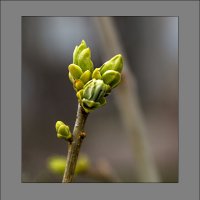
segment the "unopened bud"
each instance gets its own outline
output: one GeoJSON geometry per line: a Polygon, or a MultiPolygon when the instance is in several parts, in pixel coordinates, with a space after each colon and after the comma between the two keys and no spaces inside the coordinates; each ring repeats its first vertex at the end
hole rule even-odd
{"type": "Polygon", "coordinates": [[[104,83],[108,85],[112,88],[116,87],[120,82],[121,78],[121,74],[119,72],[112,70],[107,70],[102,76],[102,81],[103,79],[104,83]]]}
{"type": "Polygon", "coordinates": [[[73,54],[73,63],[77,65],[78,65],[78,59],[79,55],[83,50],[87,48],[87,47],[86,43],[83,39],[80,45],[75,47],[73,54]]]}
{"type": "Polygon", "coordinates": [[[101,74],[99,70],[100,70],[100,68],[96,68],[93,72],[92,74],[92,78],[97,79],[101,79],[101,74]]]}
{"type": "Polygon", "coordinates": [[[100,72],[102,76],[107,70],[112,70],[117,71],[121,73],[123,66],[123,60],[121,54],[119,54],[115,56],[108,61],[104,63],[100,69],[100,72]]]}
{"type": "Polygon", "coordinates": [[[108,88],[106,84],[101,80],[92,79],[92,80],[87,83],[84,87],[82,91],[78,94],[77,95],[82,106],[85,110],[86,112],[90,112],[93,110],[102,106],[106,103],[106,101],[104,97],[106,95],[107,91],[108,88]]]}
{"type": "Polygon", "coordinates": [[[71,138],[72,136],[72,135],[68,126],[66,125],[61,125],[58,130],[57,135],[58,138],[61,139],[66,139],[67,140],[71,138]]]}
{"type": "Polygon", "coordinates": [[[85,85],[91,78],[91,72],[88,70],[87,70],[81,75],[80,79],[85,85]]]}
{"type": "Polygon", "coordinates": [[[77,65],[73,64],[70,64],[68,67],[69,71],[71,75],[74,80],[79,79],[83,72],[81,68],[77,65]]]}
{"type": "Polygon", "coordinates": [[[84,85],[84,83],[79,79],[77,80],[75,80],[74,83],[74,88],[78,91],[82,89],[84,85]]]}
{"type": "Polygon", "coordinates": [[[62,121],[57,121],[55,126],[57,134],[57,137],[60,139],[64,139],[69,140],[72,136],[71,132],[70,131],[69,126],[65,125],[62,121]]]}
{"type": "Polygon", "coordinates": [[[58,130],[61,125],[66,125],[61,121],[57,121],[55,125],[56,131],[57,133],[58,131],[58,130]]]}
{"type": "Polygon", "coordinates": [[[87,70],[90,70],[92,73],[93,69],[93,64],[91,60],[91,52],[89,48],[84,49],[79,55],[78,58],[78,64],[81,68],[83,72],[87,70]]]}
{"type": "Polygon", "coordinates": [[[104,97],[104,96],[106,92],[106,88],[107,90],[106,86],[102,80],[96,80],[94,79],[92,80],[85,85],[83,91],[83,98],[94,101],[98,102],[100,98],[104,97]]]}

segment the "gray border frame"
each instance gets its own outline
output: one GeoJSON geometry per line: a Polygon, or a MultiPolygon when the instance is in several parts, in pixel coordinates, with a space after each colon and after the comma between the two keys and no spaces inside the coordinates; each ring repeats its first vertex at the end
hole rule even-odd
{"type": "Polygon", "coordinates": [[[93,2],[89,1],[59,2],[32,2],[19,2],[5,1],[1,3],[1,51],[2,55],[1,66],[1,92],[2,97],[1,106],[1,154],[2,164],[1,168],[2,190],[2,200],[35,200],[40,199],[44,200],[55,199],[97,199],[114,199],[161,200],[188,200],[186,199],[194,200],[198,199],[199,181],[199,158],[198,154],[199,142],[199,56],[199,1],[155,1],[139,2],[135,1],[111,2],[93,2]],[[69,184],[69,185],[54,183],[49,184],[43,183],[37,184],[25,183],[21,183],[21,16],[179,16],[179,142],[180,146],[179,153],[179,183],[129,183],[107,184],[103,183],[99,184],[95,183],[69,184]]]}

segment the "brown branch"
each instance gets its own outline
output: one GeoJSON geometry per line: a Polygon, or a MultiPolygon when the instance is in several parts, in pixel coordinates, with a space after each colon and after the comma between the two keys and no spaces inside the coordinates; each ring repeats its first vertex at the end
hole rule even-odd
{"type": "Polygon", "coordinates": [[[68,183],[72,182],[74,175],[76,165],[80,149],[82,142],[85,136],[84,128],[88,113],[86,113],[80,105],[79,103],[77,112],[76,121],[74,126],[73,135],[73,140],[71,144],[69,144],[68,151],[67,159],[66,164],[65,170],[62,182],[64,183],[68,183]]]}

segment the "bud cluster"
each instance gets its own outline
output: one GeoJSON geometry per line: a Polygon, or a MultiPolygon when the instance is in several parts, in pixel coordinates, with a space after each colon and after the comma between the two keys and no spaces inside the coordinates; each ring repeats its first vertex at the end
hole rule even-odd
{"type": "Polygon", "coordinates": [[[106,104],[106,100],[105,98],[111,91],[114,88],[120,83],[121,79],[121,73],[123,66],[123,60],[121,55],[119,54],[115,56],[108,61],[104,63],[101,67],[94,70],[92,61],[91,60],[91,53],[84,40],[83,39],[79,46],[76,46],[73,55],[73,64],[70,64],[68,68],[69,70],[69,78],[72,83],[77,95],[79,102],[86,112],[90,112],[106,104]]]}

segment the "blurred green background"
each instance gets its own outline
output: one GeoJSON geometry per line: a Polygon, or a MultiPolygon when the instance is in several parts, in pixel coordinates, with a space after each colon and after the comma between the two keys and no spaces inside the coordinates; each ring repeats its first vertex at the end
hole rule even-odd
{"type": "MultiPolygon", "coordinates": [[[[53,155],[60,155],[65,156],[67,148],[65,142],[56,138],[55,126],[55,122],[59,120],[63,121],[73,127],[76,115],[77,101],[74,91],[68,77],[68,66],[72,61],[72,54],[75,46],[84,39],[91,50],[92,54],[92,59],[95,67],[99,67],[106,61],[104,55],[105,49],[102,48],[99,31],[96,27],[93,17],[22,17],[22,182],[60,182],[63,177],[52,174],[47,168],[47,159],[53,155]]],[[[143,113],[148,131],[148,136],[151,149],[157,166],[163,182],[178,182],[178,17],[113,17],[114,23],[121,42],[124,49],[133,74],[137,80],[138,92],[143,113]]],[[[128,138],[124,132],[124,128],[119,116],[119,111],[115,102],[114,95],[110,94],[107,105],[97,110],[90,115],[87,121],[85,129],[87,132],[87,136],[83,143],[81,151],[89,157],[91,164],[94,169],[102,166],[112,169],[122,182],[136,182],[136,176],[134,168],[135,160],[133,159],[132,152],[128,138]]],[[[104,182],[103,180],[92,177],[88,174],[84,174],[76,177],[75,182],[104,182]]]]}

